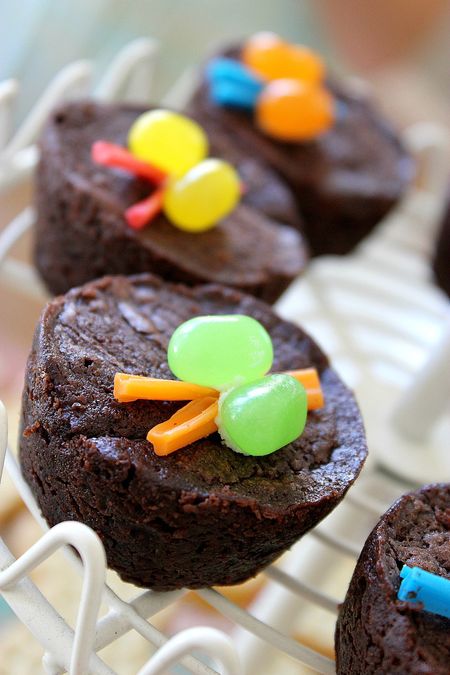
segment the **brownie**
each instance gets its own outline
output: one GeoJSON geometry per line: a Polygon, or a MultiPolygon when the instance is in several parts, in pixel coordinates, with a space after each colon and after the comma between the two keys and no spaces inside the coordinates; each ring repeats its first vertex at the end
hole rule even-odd
{"type": "MultiPolygon", "coordinates": [[[[255,125],[252,112],[222,107],[212,101],[207,83],[203,80],[187,106],[187,113],[203,125],[210,137],[213,150],[216,142],[224,157],[237,153],[244,157],[249,156],[274,170],[292,192],[302,222],[301,226],[313,255],[332,254],[347,254],[360,241],[401,198],[414,173],[413,161],[390,126],[367,99],[350,93],[344,86],[334,81],[329,85],[336,99],[337,120],[330,130],[311,142],[295,143],[281,142],[263,134],[255,125]]],[[[224,55],[239,59],[239,49],[226,50],[224,55]]]]}
{"type": "Polygon", "coordinates": [[[383,516],[367,540],[359,559],[337,622],[336,637],[337,674],[413,674],[448,675],[450,668],[450,620],[442,616],[423,611],[418,604],[397,600],[397,594],[400,584],[400,569],[406,564],[450,579],[450,484],[434,484],[403,496],[383,516]]]}
{"type": "Polygon", "coordinates": [[[342,383],[317,345],[299,328],[277,317],[266,303],[218,284],[194,287],[165,283],[150,274],[132,277],[105,277],[56,298],[46,306],[36,331],[25,379],[20,450],[21,470],[50,526],[65,520],[80,520],[95,529],[104,543],[109,564],[125,580],[158,590],[240,583],[269,564],[336,506],[360,471],[366,455],[365,436],[359,410],[351,392],[342,383]],[[218,432],[166,457],[157,456],[145,436],[150,428],[171,416],[182,404],[178,402],[143,401],[121,404],[113,399],[113,379],[116,371],[172,379],[166,359],[167,344],[176,326],[195,315],[244,313],[257,319],[269,330],[274,346],[273,372],[314,366],[319,370],[326,401],[325,408],[309,413],[305,431],[296,441],[266,457],[244,456],[222,445],[218,432]]]}
{"type": "Polygon", "coordinates": [[[450,297],[450,195],[447,206],[438,236],[433,261],[433,269],[435,280],[445,293],[450,297]]]}
{"type": "MultiPolygon", "coordinates": [[[[54,294],[66,292],[70,288],[106,274],[156,273],[168,280],[192,284],[211,282],[234,286],[270,302],[274,301],[303,269],[306,259],[305,246],[297,230],[277,223],[250,204],[241,204],[225,219],[214,228],[201,234],[183,232],[171,224],[162,213],[143,230],[137,231],[129,227],[123,217],[126,207],[152,193],[149,183],[120,170],[100,166],[91,161],[91,145],[102,138],[126,146],[127,132],[134,121],[147,108],[125,105],[110,105],[82,101],[66,103],[52,114],[43,132],[40,144],[41,159],[36,178],[37,223],[35,241],[35,264],[48,287],[54,294]]],[[[250,161],[241,161],[249,202],[264,204],[264,212],[275,214],[275,204],[287,192],[271,172],[250,161]]],[[[289,208],[289,193],[285,201],[289,208]]]]}

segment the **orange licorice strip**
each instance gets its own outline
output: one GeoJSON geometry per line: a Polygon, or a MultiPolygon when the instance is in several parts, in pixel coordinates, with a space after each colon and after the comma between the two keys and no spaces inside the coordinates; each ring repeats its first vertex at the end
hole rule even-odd
{"type": "Polygon", "coordinates": [[[308,369],[303,369],[291,371],[287,371],[284,373],[290,375],[299,381],[305,387],[308,400],[308,410],[314,410],[324,406],[324,397],[320,382],[319,376],[315,368],[306,368],[308,369]]]}
{"type": "Polygon", "coordinates": [[[218,401],[216,397],[207,396],[200,399],[194,400],[184,406],[166,421],[152,428],[147,435],[147,440],[152,443],[155,453],[160,456],[167,455],[196,441],[211,434],[218,429],[214,421],[218,413],[218,401]]]}
{"type": "Polygon", "coordinates": [[[140,229],[149,223],[161,212],[163,204],[164,189],[162,188],[157,190],[148,197],[134,204],[125,211],[125,218],[129,226],[135,229],[140,229]]]}
{"type": "Polygon", "coordinates": [[[134,401],[138,399],[172,401],[188,401],[196,399],[200,399],[206,396],[215,397],[219,397],[219,392],[214,389],[181,381],[160,379],[122,373],[116,373],[114,380],[114,396],[120,403],[134,401]]]}

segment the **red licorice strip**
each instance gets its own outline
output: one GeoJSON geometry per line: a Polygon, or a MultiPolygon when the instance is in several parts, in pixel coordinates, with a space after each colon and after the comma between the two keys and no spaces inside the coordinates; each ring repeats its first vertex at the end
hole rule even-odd
{"type": "Polygon", "coordinates": [[[129,207],[125,212],[125,218],[129,226],[137,230],[142,228],[156,217],[162,209],[164,189],[160,188],[151,195],[143,200],[129,207]]]}
{"type": "Polygon", "coordinates": [[[97,163],[106,166],[123,169],[136,175],[147,179],[156,185],[160,185],[167,179],[167,174],[158,168],[148,163],[136,159],[131,153],[121,146],[105,141],[97,141],[92,146],[91,152],[92,160],[97,163]]]}

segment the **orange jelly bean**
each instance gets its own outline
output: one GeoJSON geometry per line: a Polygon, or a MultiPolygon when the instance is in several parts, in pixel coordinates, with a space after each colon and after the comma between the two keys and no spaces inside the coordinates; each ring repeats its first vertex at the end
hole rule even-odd
{"type": "Polygon", "coordinates": [[[271,136],[284,141],[307,141],[313,139],[330,128],[334,119],[334,104],[332,95],[323,87],[310,85],[291,79],[279,79],[267,84],[257,101],[256,112],[257,124],[262,131],[271,136]]]}
{"type": "Polygon", "coordinates": [[[312,51],[306,47],[285,42],[273,33],[258,33],[247,41],[242,51],[241,58],[243,63],[255,73],[267,81],[283,78],[297,79],[314,84],[321,82],[324,76],[325,68],[323,61],[312,51]]]}

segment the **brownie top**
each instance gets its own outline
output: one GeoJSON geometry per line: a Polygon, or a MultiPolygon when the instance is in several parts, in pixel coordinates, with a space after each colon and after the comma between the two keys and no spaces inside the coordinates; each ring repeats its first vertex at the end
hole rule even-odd
{"type": "MultiPolygon", "coordinates": [[[[450,619],[421,610],[417,604],[397,600],[397,592],[401,581],[399,573],[405,563],[410,567],[416,566],[435,574],[450,579],[450,484],[428,485],[421,490],[402,496],[383,517],[372,534],[375,549],[370,561],[366,563],[368,584],[376,578],[385,596],[387,611],[397,615],[401,621],[397,635],[403,636],[404,646],[414,643],[419,652],[423,649],[434,657],[438,663],[443,663],[450,658],[450,619]]],[[[386,619],[387,627],[391,621],[388,613],[386,619]]]]}
{"type": "MultiPolygon", "coordinates": [[[[224,125],[236,138],[240,147],[245,151],[254,150],[288,181],[294,191],[300,189],[311,190],[323,200],[332,200],[333,196],[373,198],[395,201],[401,196],[414,175],[414,164],[393,130],[377,111],[369,100],[353,93],[333,79],[327,83],[336,99],[336,120],[331,129],[312,141],[296,143],[279,141],[262,133],[255,124],[253,114],[243,110],[223,107],[216,104],[211,99],[207,82],[203,80],[188,107],[188,112],[204,123],[210,133],[220,133],[220,126],[224,125]]],[[[240,48],[230,48],[220,54],[236,59],[240,58],[240,48]]]]}
{"type": "Polygon", "coordinates": [[[89,446],[113,461],[131,463],[141,485],[158,482],[166,489],[195,491],[258,506],[270,517],[311,502],[342,495],[358,474],[366,455],[365,435],[358,407],[351,393],[329,366],[327,359],[314,342],[299,328],[277,317],[266,304],[240,292],[215,285],[193,288],[165,283],[149,274],[133,277],[106,277],[56,298],[47,305],[36,333],[28,370],[28,387],[33,400],[34,423],[47,438],[56,437],[64,455],[65,440],[86,437],[89,446]],[[113,399],[113,379],[116,371],[162,378],[174,378],[167,365],[166,351],[171,334],[180,323],[196,315],[245,313],[259,320],[268,330],[274,345],[273,372],[315,366],[319,371],[326,401],[324,408],[309,413],[304,433],[295,441],[272,455],[258,458],[237,454],[223,445],[216,433],[166,457],[157,457],[145,437],[151,427],[165,420],[184,404],[179,402],[143,401],[121,404],[113,399]]]}
{"type": "MultiPolygon", "coordinates": [[[[199,234],[184,232],[172,225],[162,213],[146,227],[138,231],[132,229],[125,222],[123,214],[127,207],[151,194],[152,188],[147,180],[137,178],[122,170],[96,165],[91,158],[91,147],[95,141],[106,140],[126,147],[128,131],[137,116],[146,111],[148,107],[129,105],[101,104],[90,101],[79,101],[62,104],[50,117],[41,139],[42,158],[44,162],[51,158],[53,172],[62,172],[80,194],[89,192],[103,211],[104,226],[139,242],[141,246],[148,247],[167,264],[171,263],[197,278],[202,269],[208,269],[211,281],[245,287],[262,283],[273,274],[281,274],[287,278],[296,276],[302,271],[306,261],[305,246],[301,236],[294,228],[281,225],[242,203],[214,228],[199,234]]],[[[255,165],[244,165],[244,180],[256,181],[261,189],[259,193],[262,200],[267,183],[266,176],[255,165]]],[[[278,200],[278,192],[275,187],[274,199],[278,200]]]]}

